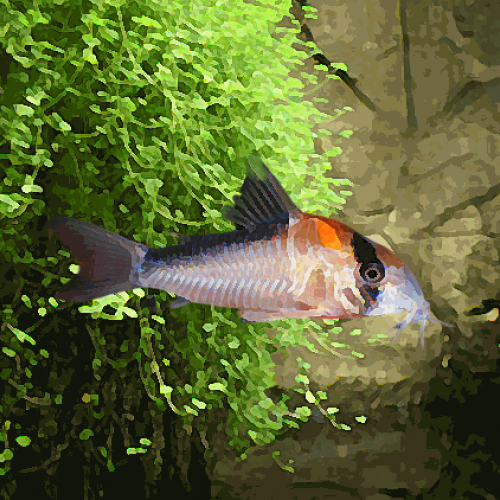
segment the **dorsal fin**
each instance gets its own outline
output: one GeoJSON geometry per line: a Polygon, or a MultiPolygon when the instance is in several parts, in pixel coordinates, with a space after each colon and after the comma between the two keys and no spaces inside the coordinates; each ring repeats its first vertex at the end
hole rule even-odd
{"type": "Polygon", "coordinates": [[[222,213],[224,217],[235,224],[237,229],[250,229],[260,224],[288,223],[290,212],[299,211],[284,189],[262,161],[257,157],[252,155],[247,158],[247,173],[241,189],[241,195],[233,196],[234,207],[225,206],[222,213]]]}

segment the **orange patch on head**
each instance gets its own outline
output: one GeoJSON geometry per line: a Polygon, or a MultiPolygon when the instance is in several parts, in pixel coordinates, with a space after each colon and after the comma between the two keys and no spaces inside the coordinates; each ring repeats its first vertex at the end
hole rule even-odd
{"type": "Polygon", "coordinates": [[[318,233],[321,243],[324,247],[329,248],[340,251],[342,245],[337,232],[333,227],[326,223],[318,219],[315,219],[316,229],[318,233]]]}

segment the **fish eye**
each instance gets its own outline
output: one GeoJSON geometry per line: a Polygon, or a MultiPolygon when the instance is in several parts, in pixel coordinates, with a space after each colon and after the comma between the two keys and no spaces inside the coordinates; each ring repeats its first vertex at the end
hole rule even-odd
{"type": "Polygon", "coordinates": [[[385,274],[385,270],[383,265],[379,262],[371,262],[361,267],[360,274],[363,279],[368,283],[366,284],[372,285],[380,282],[384,278],[385,274]]]}

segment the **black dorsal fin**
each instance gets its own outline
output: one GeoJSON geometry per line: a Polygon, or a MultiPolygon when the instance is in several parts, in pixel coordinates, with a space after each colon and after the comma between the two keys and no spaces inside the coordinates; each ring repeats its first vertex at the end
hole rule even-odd
{"type": "Polygon", "coordinates": [[[290,212],[298,211],[298,209],[279,182],[273,175],[266,166],[258,157],[252,155],[247,158],[247,173],[241,189],[241,195],[233,196],[234,207],[227,206],[223,208],[223,216],[235,224],[237,229],[251,229],[260,224],[288,223],[290,212]]]}

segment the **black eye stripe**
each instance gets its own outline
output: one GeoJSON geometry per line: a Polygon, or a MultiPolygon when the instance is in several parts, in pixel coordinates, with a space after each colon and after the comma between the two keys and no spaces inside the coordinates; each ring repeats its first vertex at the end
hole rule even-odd
{"type": "Polygon", "coordinates": [[[352,243],[355,258],[359,263],[380,262],[376,255],[374,246],[366,239],[356,232],[353,232],[352,243]]]}
{"type": "Polygon", "coordinates": [[[355,259],[361,265],[359,271],[361,278],[367,281],[369,285],[374,286],[384,278],[385,274],[385,268],[382,262],[378,258],[375,251],[375,248],[371,242],[354,231],[352,239],[352,243],[355,259]],[[369,273],[375,270],[381,275],[374,280],[372,280],[369,273]]]}

